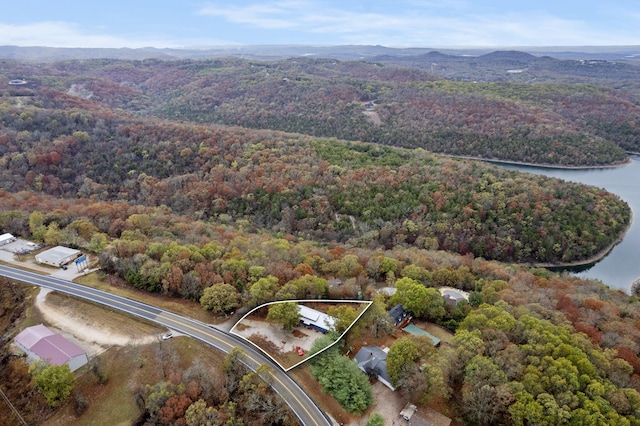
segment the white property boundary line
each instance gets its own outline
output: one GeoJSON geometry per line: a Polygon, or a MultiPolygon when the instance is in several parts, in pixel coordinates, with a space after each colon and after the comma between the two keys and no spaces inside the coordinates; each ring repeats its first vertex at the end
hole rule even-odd
{"type": "Polygon", "coordinates": [[[373,303],[372,301],[348,300],[336,300],[314,299],[300,299],[298,300],[285,300],[273,302],[269,302],[258,306],[247,313],[230,329],[229,333],[234,335],[252,345],[263,353],[286,372],[302,364],[327,350],[339,342],[350,330],[354,325],[368,309],[373,303]],[[289,303],[287,302],[304,303],[331,303],[335,304],[340,303],[349,303],[366,304],[365,308],[345,331],[331,344],[312,355],[287,368],[285,367],[272,356],[259,346],[238,333],[234,332],[235,327],[255,311],[261,308],[271,305],[281,303],[289,303]]]}

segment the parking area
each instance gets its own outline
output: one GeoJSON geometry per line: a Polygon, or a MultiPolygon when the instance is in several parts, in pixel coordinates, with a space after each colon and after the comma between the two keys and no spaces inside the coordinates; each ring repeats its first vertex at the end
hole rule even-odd
{"type": "Polygon", "coordinates": [[[14,241],[0,246],[0,249],[14,254],[19,256],[22,255],[27,255],[43,247],[43,245],[38,244],[25,240],[21,239],[17,239],[14,241]]]}
{"type": "Polygon", "coordinates": [[[67,265],[66,269],[36,263],[32,254],[43,248],[43,246],[21,239],[16,239],[15,241],[0,246],[0,260],[8,264],[53,276],[71,281],[75,278],[90,271],[80,269],[72,262],[67,265]]]}

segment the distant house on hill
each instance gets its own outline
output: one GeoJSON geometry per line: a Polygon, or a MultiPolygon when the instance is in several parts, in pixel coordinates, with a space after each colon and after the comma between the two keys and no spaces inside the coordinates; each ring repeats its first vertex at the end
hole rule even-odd
{"type": "Polygon", "coordinates": [[[450,287],[443,287],[439,289],[439,291],[443,297],[444,300],[447,305],[454,307],[459,303],[464,300],[464,301],[468,301],[469,297],[469,293],[465,291],[457,289],[450,287]]]}
{"type": "Polygon", "coordinates": [[[393,319],[395,327],[399,328],[403,328],[405,326],[411,321],[412,317],[407,311],[405,311],[402,304],[396,304],[389,312],[389,316],[393,319]]]}
{"type": "Polygon", "coordinates": [[[388,376],[386,364],[387,354],[383,349],[377,346],[364,346],[355,355],[354,360],[358,365],[361,370],[370,376],[375,377],[379,381],[389,388],[394,391],[395,387],[392,386],[390,377],[388,376]]]}
{"type": "Polygon", "coordinates": [[[55,333],[42,324],[27,328],[17,335],[15,339],[16,344],[30,357],[37,360],[39,359],[57,366],[68,364],[72,372],[86,364],[88,360],[86,352],[60,335],[55,333]]]}

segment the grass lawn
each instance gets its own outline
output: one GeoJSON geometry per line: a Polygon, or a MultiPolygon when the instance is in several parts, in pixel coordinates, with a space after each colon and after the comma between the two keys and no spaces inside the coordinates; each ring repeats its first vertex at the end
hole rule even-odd
{"type": "Polygon", "coordinates": [[[65,311],[73,312],[73,316],[83,323],[93,323],[98,322],[94,319],[99,318],[99,328],[118,333],[135,336],[141,336],[159,334],[165,332],[165,328],[144,319],[132,316],[122,312],[105,307],[99,304],[79,299],[63,294],[55,292],[51,292],[47,296],[46,302],[48,306],[65,311]]]}
{"type": "Polygon", "coordinates": [[[454,333],[438,325],[431,323],[425,322],[421,322],[420,327],[434,336],[441,340],[441,343],[445,343],[451,345],[453,342],[454,333]]]}
{"type": "Polygon", "coordinates": [[[153,305],[172,312],[190,317],[207,323],[211,323],[215,324],[224,321],[226,318],[217,317],[206,311],[201,307],[199,303],[187,300],[167,297],[138,290],[132,287],[119,278],[106,276],[98,271],[87,275],[78,277],[74,282],[105,291],[135,300],[153,305]]]}
{"type": "Polygon", "coordinates": [[[134,397],[136,388],[166,380],[169,373],[175,369],[180,371],[198,361],[205,365],[215,368],[223,362],[223,355],[215,350],[186,337],[177,337],[168,341],[161,341],[139,346],[113,347],[100,355],[97,360],[101,370],[106,374],[107,380],[106,384],[100,384],[96,375],[86,366],[76,372],[77,382],[76,390],[88,403],[87,411],[78,416],[75,411],[75,404],[73,399],[45,423],[50,426],[85,425],[131,425],[141,414],[134,397]]]}

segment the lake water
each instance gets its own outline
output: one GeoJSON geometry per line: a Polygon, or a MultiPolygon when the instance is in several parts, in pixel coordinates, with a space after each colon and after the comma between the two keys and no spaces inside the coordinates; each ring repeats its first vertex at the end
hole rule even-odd
{"type": "Polygon", "coordinates": [[[594,264],[571,268],[565,268],[581,277],[598,279],[611,287],[618,288],[628,292],[633,281],[640,278],[640,223],[638,219],[640,214],[640,156],[631,156],[632,162],[625,166],[616,168],[579,170],[569,169],[555,169],[551,168],[505,164],[496,164],[499,166],[508,169],[560,178],[569,181],[582,183],[602,188],[619,196],[628,203],[632,210],[634,219],[630,228],[621,243],[615,246],[607,256],[594,264]]]}

